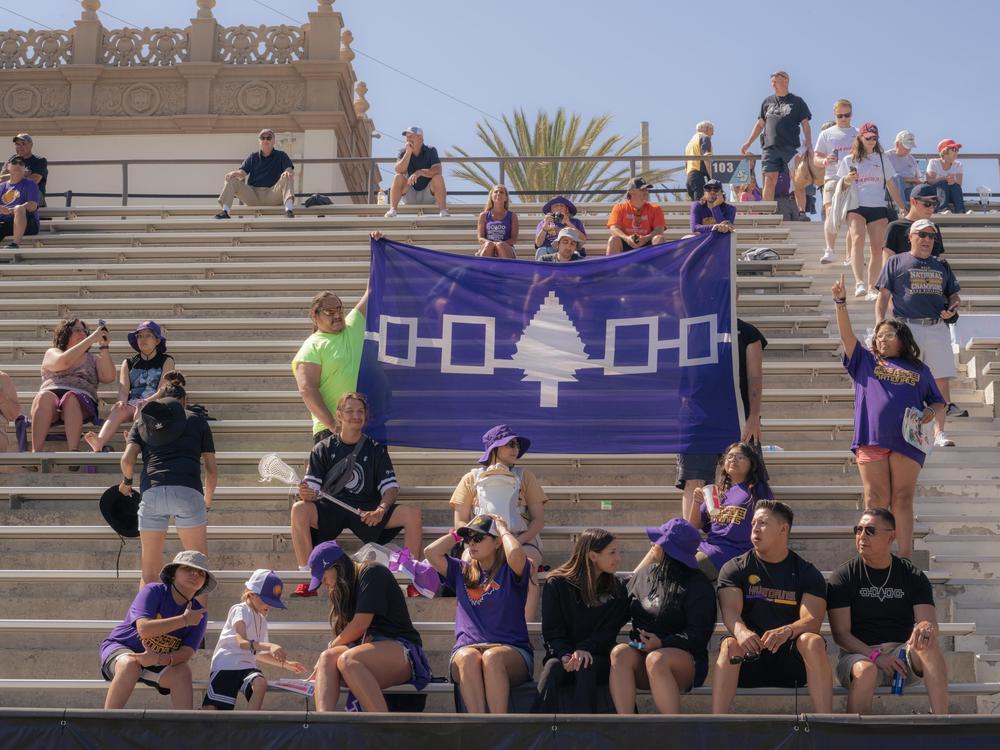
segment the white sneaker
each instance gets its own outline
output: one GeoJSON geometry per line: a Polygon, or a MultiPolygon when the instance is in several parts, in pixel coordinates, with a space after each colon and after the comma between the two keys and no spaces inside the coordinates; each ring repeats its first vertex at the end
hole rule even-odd
{"type": "Polygon", "coordinates": [[[953,212],[949,209],[945,208],[937,212],[938,214],[943,215],[948,215],[952,213],[953,212]]]}
{"type": "Polygon", "coordinates": [[[934,442],[934,447],[955,447],[955,442],[948,437],[947,433],[943,432],[938,432],[935,437],[934,442]]]}
{"type": "Polygon", "coordinates": [[[877,300],[880,294],[875,290],[869,289],[866,294],[865,299],[866,301],[871,302],[877,300]]]}
{"type": "Polygon", "coordinates": [[[826,248],[820,260],[821,264],[825,264],[832,263],[834,259],[834,251],[830,248],[826,248]]]}
{"type": "Polygon", "coordinates": [[[446,209],[439,211],[439,217],[449,217],[451,216],[450,212],[446,209]]]}
{"type": "Polygon", "coordinates": [[[385,218],[394,218],[398,216],[398,211],[394,208],[390,208],[384,215],[385,218]]]}
{"type": "Polygon", "coordinates": [[[975,213],[973,210],[969,209],[964,212],[968,215],[971,215],[975,213]]]}
{"type": "Polygon", "coordinates": [[[851,262],[850,258],[848,258],[843,261],[843,265],[848,268],[851,264],[851,262]]]}
{"type": "Polygon", "coordinates": [[[856,297],[864,297],[867,293],[867,289],[865,283],[861,281],[856,283],[855,294],[856,297]]]}

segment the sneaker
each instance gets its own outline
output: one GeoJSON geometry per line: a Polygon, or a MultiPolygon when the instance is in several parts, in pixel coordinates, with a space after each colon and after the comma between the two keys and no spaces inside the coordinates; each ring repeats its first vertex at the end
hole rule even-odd
{"type": "Polygon", "coordinates": [[[970,209],[968,210],[966,210],[965,213],[967,215],[971,215],[975,213],[974,210],[970,209]]]}
{"type": "Polygon", "coordinates": [[[800,213],[796,219],[797,221],[804,222],[811,222],[812,220],[809,215],[804,213],[800,213]]]}
{"type": "Polygon", "coordinates": [[[451,216],[450,212],[446,209],[439,211],[439,217],[449,217],[451,216]]]}
{"type": "Polygon", "coordinates": [[[294,211],[291,209],[287,209],[285,212],[285,216],[288,218],[294,218],[294,211]]]}
{"type": "Polygon", "coordinates": [[[866,294],[865,299],[866,301],[871,302],[877,300],[879,297],[879,292],[872,289],[869,289],[866,294]]]}
{"type": "Polygon", "coordinates": [[[846,258],[843,262],[843,264],[845,267],[849,267],[851,264],[851,260],[850,258],[846,258]]]}
{"type": "Polygon", "coordinates": [[[216,219],[230,219],[231,217],[229,213],[225,211],[221,211],[213,217],[216,219]]]}
{"type": "Polygon", "coordinates": [[[398,216],[398,211],[394,208],[390,208],[384,215],[385,218],[394,218],[398,216]]]}
{"type": "Polygon", "coordinates": [[[867,289],[865,283],[861,281],[856,283],[855,294],[856,297],[864,297],[867,293],[867,289]]]}
{"type": "Polygon", "coordinates": [[[934,440],[934,447],[955,447],[955,442],[949,438],[945,432],[938,432],[934,440]]]}
{"type": "Polygon", "coordinates": [[[947,417],[969,417],[969,413],[968,410],[962,408],[953,402],[952,402],[947,405],[946,414],[947,417]]]}
{"type": "Polygon", "coordinates": [[[19,249],[19,244],[14,241],[10,241],[6,246],[7,249],[19,249]]]}
{"type": "Polygon", "coordinates": [[[417,598],[421,596],[421,594],[416,588],[413,583],[408,583],[406,591],[406,598],[417,598]]]}
{"type": "Polygon", "coordinates": [[[949,209],[946,208],[936,212],[940,215],[948,215],[952,213],[953,212],[949,209]]]}
{"type": "Polygon", "coordinates": [[[826,248],[820,260],[821,264],[825,264],[832,263],[834,259],[834,250],[830,248],[826,248]]]}
{"type": "Polygon", "coordinates": [[[308,587],[308,583],[302,582],[297,585],[291,595],[292,597],[307,598],[319,596],[317,591],[309,591],[308,587]]]}

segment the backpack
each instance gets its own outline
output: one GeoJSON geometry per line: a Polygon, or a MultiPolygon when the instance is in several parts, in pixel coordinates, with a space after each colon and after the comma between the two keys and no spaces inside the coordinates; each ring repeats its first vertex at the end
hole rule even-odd
{"type": "Polygon", "coordinates": [[[765,261],[780,260],[780,254],[772,248],[768,247],[755,247],[743,252],[741,256],[741,260],[748,261],[765,261]]]}
{"type": "Polygon", "coordinates": [[[516,466],[509,470],[502,466],[494,465],[486,468],[478,467],[472,470],[473,482],[476,493],[476,501],[473,506],[472,513],[473,517],[483,514],[493,514],[501,516],[515,534],[522,532],[527,528],[527,520],[519,505],[520,490],[523,479],[524,468],[516,466]]]}

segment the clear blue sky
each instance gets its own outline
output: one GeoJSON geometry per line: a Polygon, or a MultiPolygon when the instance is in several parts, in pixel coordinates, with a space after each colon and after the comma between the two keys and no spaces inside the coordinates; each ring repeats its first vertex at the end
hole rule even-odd
{"type": "MultiPolygon", "coordinates": [[[[716,122],[715,152],[735,152],[750,132],[761,98],[770,93],[767,74],[778,67],[791,72],[791,90],[804,98],[813,110],[816,132],[838,96],[853,100],[856,124],[873,119],[887,142],[903,127],[915,132],[919,150],[932,150],[940,138],[954,137],[971,153],[1000,152],[1000,98],[994,95],[1000,3],[995,0],[952,0],[945,4],[928,0],[843,0],[834,4],[794,0],[683,2],[672,0],[634,0],[623,5],[593,0],[553,3],[525,0],[489,3],[478,0],[434,0],[425,4],[395,0],[337,0],[334,6],[356,38],[353,47],[497,117],[521,107],[530,112],[563,106],[586,117],[611,112],[616,133],[637,134],[639,120],[650,121],[652,153],[679,153],[701,118],[716,122]]],[[[424,127],[427,141],[442,152],[456,144],[475,154],[485,153],[475,136],[475,123],[485,115],[429,89],[359,54],[354,63],[359,77],[369,85],[370,114],[377,128],[395,137],[409,123],[424,127]]],[[[196,0],[103,0],[101,10],[139,26],[185,26],[196,11],[196,0]]],[[[53,28],[68,28],[80,14],[78,0],[39,0],[26,4],[0,0],[0,4],[53,28]]],[[[214,13],[223,25],[292,23],[254,0],[218,0],[214,13]]],[[[985,183],[1000,191],[997,162],[979,166],[966,160],[966,190],[985,183]]],[[[304,22],[315,0],[262,0],[282,13],[304,22]]],[[[8,11],[0,9],[0,27],[25,28],[31,24],[8,11]]],[[[376,155],[395,154],[398,142],[385,137],[376,142],[376,155]]],[[[110,29],[124,25],[105,14],[101,19],[110,29]]]]}

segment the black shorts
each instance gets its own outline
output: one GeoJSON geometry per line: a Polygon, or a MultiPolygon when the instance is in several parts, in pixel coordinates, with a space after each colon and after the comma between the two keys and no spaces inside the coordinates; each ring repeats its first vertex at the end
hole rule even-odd
{"type": "Polygon", "coordinates": [[[387,544],[398,535],[400,528],[386,529],[397,507],[396,503],[390,507],[384,519],[377,526],[370,526],[364,523],[359,516],[334,503],[321,498],[315,502],[318,516],[317,524],[318,528],[311,529],[312,543],[314,547],[323,542],[337,539],[344,529],[348,528],[364,543],[387,544]]]}
{"type": "Polygon", "coordinates": [[[788,688],[805,687],[807,683],[806,673],[803,659],[797,648],[795,640],[790,640],[781,646],[777,652],[763,650],[757,659],[741,664],[738,684],[740,688],[774,687],[788,688]]]}
{"type": "Polygon", "coordinates": [[[685,483],[691,480],[699,480],[709,484],[715,482],[716,467],[722,454],[702,453],[692,453],[688,454],[678,454],[675,487],[683,490],[685,483]]]}
{"type": "Polygon", "coordinates": [[[798,147],[783,147],[771,146],[762,149],[762,171],[766,173],[780,173],[791,168],[791,163],[798,151],[798,147]]]}
{"type": "Polygon", "coordinates": [[[704,193],[704,186],[707,180],[707,176],[701,171],[688,172],[686,185],[687,193],[692,200],[700,200],[704,193]]]}
{"type": "Polygon", "coordinates": [[[866,225],[884,219],[888,220],[888,209],[885,207],[868,207],[860,206],[856,208],[848,210],[847,213],[860,215],[865,221],[866,225]]]}
{"type": "MultiPolygon", "coordinates": [[[[13,215],[0,216],[0,240],[13,235],[13,215]]],[[[25,236],[38,235],[40,228],[39,220],[36,213],[27,213],[25,236]]]]}
{"type": "MultiPolygon", "coordinates": [[[[142,668],[138,681],[154,688],[158,691],[160,695],[170,695],[170,690],[160,686],[158,681],[162,673],[168,666],[151,666],[142,668]]],[[[101,673],[105,681],[111,682],[114,677],[114,666],[120,656],[126,653],[137,653],[124,646],[111,652],[101,666],[101,673]]]]}
{"type": "Polygon", "coordinates": [[[264,676],[260,670],[255,668],[237,670],[219,670],[211,673],[207,690],[203,700],[202,706],[213,706],[220,710],[234,710],[237,696],[241,691],[248,702],[253,694],[252,682],[258,676],[264,676]]]}

